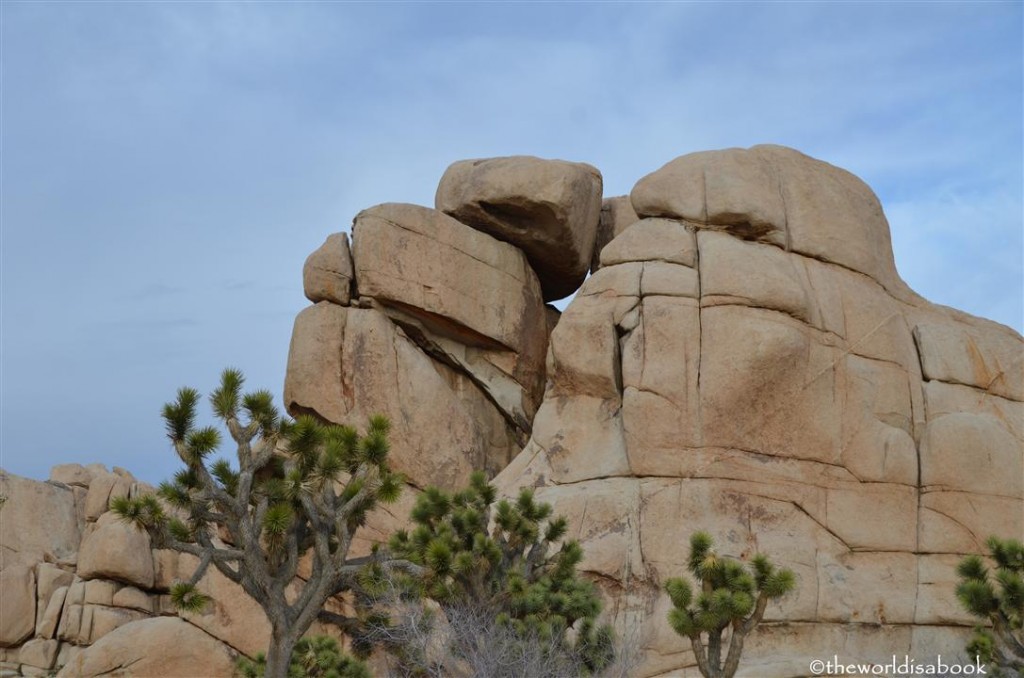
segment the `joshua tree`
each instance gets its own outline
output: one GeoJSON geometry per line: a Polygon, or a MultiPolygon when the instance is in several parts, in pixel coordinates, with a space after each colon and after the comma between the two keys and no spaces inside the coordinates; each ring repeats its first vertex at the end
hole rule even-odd
{"type": "Polygon", "coordinates": [[[769,600],[783,596],[794,588],[796,578],[790,569],[775,569],[766,556],[758,555],[751,560],[749,573],[741,562],[716,554],[711,536],[704,532],[696,532],[690,539],[689,569],[699,582],[696,600],[690,584],[682,578],[670,578],[665,586],[674,607],[669,613],[668,619],[672,627],[679,635],[689,638],[700,672],[706,678],[732,678],[737,670],[745,639],[761,620],[769,600]],[[727,652],[723,661],[722,653],[727,647],[727,652]]]}
{"type": "Polygon", "coordinates": [[[179,389],[176,400],[162,409],[168,436],[185,467],[169,482],[162,483],[157,494],[112,500],[110,508],[124,520],[148,531],[154,546],[191,554],[200,560],[190,580],[174,583],[170,595],[180,610],[201,610],[209,600],[195,588],[211,564],[261,605],[273,627],[264,670],[267,678],[285,678],[295,645],[317,618],[337,624],[348,633],[355,632],[355,619],[322,610],[328,598],[358,586],[357,572],[370,562],[380,571],[402,570],[414,573],[422,569],[404,560],[386,560],[379,554],[356,560],[347,558],[353,536],[377,502],[393,502],[399,495],[403,479],[388,469],[387,419],[373,416],[363,437],[348,426],[326,425],[307,415],[293,422],[279,415],[267,390],[242,395],[243,376],[236,370],[224,370],[220,386],[209,396],[214,413],[227,429],[237,448],[237,467],[224,459],[206,463],[222,439],[216,427],[195,428],[198,392],[190,388],[179,389]],[[309,577],[297,578],[300,560],[311,552],[309,577]]]}
{"type": "Polygon", "coordinates": [[[1014,539],[1002,540],[992,535],[987,541],[990,557],[997,567],[992,577],[982,558],[976,555],[966,557],[958,565],[957,572],[960,578],[956,594],[963,607],[974,616],[991,624],[991,629],[978,626],[967,648],[969,654],[994,667],[998,676],[1024,676],[1024,544],[1014,539]]]}
{"type": "MultiPolygon", "coordinates": [[[[472,675],[576,675],[600,671],[614,659],[613,636],[610,626],[595,626],[601,605],[593,584],[579,577],[576,568],[583,555],[578,542],[569,541],[554,549],[568,530],[565,518],[551,518],[551,505],[535,502],[532,491],[523,489],[516,501],[496,501],[496,491],[481,473],[474,473],[468,488],[453,495],[432,487],[420,495],[411,516],[415,529],[396,533],[390,543],[391,552],[423,567],[422,575],[407,578],[407,586],[415,595],[436,600],[447,621],[447,640],[450,651],[472,675]]],[[[400,647],[406,661],[423,662],[425,654],[418,648],[400,647]]],[[[428,673],[437,667],[423,667],[428,673]]]]}

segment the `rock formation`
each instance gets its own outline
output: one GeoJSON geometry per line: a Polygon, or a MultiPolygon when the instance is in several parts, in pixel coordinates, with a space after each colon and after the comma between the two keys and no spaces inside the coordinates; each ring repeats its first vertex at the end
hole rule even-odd
{"type": "MultiPolygon", "coordinates": [[[[260,607],[237,586],[212,569],[198,587],[214,600],[204,612],[178,616],[170,601],[169,590],[174,581],[190,577],[197,564],[195,557],[150,547],[148,535],[120,522],[107,508],[111,498],[154,492],[154,488],[138,481],[124,469],[70,464],[55,467],[48,482],[39,482],[0,472],[0,493],[5,499],[0,518],[0,676],[60,675],[77,678],[89,676],[179,676],[191,678],[233,676],[235,659],[242,654],[252,657],[266,648],[271,628],[260,607]]],[[[336,630],[316,625],[315,633],[341,636],[336,630]]],[[[367,553],[369,545],[364,539],[355,546],[356,555],[367,553]]],[[[383,514],[374,521],[380,527],[394,529],[383,514]]]]}
{"type": "MultiPolygon", "coordinates": [[[[434,208],[395,204],[379,205],[356,215],[351,236],[334,234],[307,260],[302,279],[311,305],[296,318],[284,392],[289,411],[357,425],[381,411],[392,419],[392,460],[414,487],[461,485],[473,469],[484,468],[507,493],[528,485],[567,518],[586,555],[583,567],[600,586],[621,636],[644,649],[636,676],[696,675],[692,654],[664,620],[670,605],[660,583],[684,572],[688,536],[705,529],[729,555],[744,558],[760,550],[798,574],[797,591],[769,610],[767,620],[748,640],[741,671],[758,676],[806,676],[810,660],[836,655],[858,661],[888,661],[893,656],[960,656],[972,620],[955,604],[955,564],[963,554],[981,552],[986,536],[1024,537],[1024,340],[1001,325],[927,302],[909,289],[895,271],[887,221],[873,192],[852,174],[787,148],[760,146],[684,155],[637,182],[631,195],[601,200],[601,175],[589,165],[522,157],[457,162],[443,175],[434,208]],[[561,316],[546,301],[577,292],[561,316]]],[[[217,602],[207,614],[175,618],[167,603],[167,586],[193,563],[150,546],[105,513],[110,497],[144,490],[127,472],[71,465],[56,468],[47,484],[4,475],[0,548],[0,669],[33,676],[64,665],[63,675],[119,675],[141,665],[165,675],[187,675],[197,660],[189,649],[208,645],[206,675],[223,675],[238,652],[251,655],[264,646],[268,628],[259,608],[213,574],[202,583],[217,602]]],[[[360,548],[398,527],[405,507],[372,519],[360,548]]]]}
{"type": "Polygon", "coordinates": [[[600,251],[600,268],[582,287],[551,334],[547,390],[526,449],[497,479],[507,491],[527,484],[569,518],[587,554],[584,566],[605,589],[619,629],[634,629],[647,651],[638,675],[667,675],[693,663],[692,655],[664,623],[669,601],[658,589],[665,578],[685,572],[687,536],[698,529],[709,531],[739,558],[764,550],[798,573],[798,591],[768,612],[778,623],[759,630],[748,644],[744,665],[756,675],[804,675],[811,660],[834,654],[884,662],[895,656],[960,655],[970,619],[955,605],[953,569],[961,554],[981,552],[987,534],[1019,538],[1024,534],[1023,341],[1009,328],[929,303],[912,293],[895,273],[886,219],[872,191],[853,175],[785,148],[758,147],[683,156],[637,182],[629,201],[637,217],[600,251]]]}

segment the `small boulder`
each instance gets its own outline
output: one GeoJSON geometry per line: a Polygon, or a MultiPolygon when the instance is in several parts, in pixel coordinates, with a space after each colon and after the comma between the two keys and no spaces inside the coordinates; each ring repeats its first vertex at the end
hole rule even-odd
{"type": "Polygon", "coordinates": [[[353,270],[348,237],[347,233],[336,233],[328,236],[325,242],[306,259],[303,269],[303,283],[305,296],[312,302],[328,301],[339,305],[348,305],[350,301],[353,270]]]}
{"type": "Polygon", "coordinates": [[[85,516],[87,521],[95,521],[104,513],[109,510],[109,503],[111,499],[128,495],[132,484],[132,480],[115,473],[96,474],[89,486],[85,501],[85,516]]]}
{"type": "Polygon", "coordinates": [[[59,645],[59,641],[51,639],[47,640],[37,638],[29,641],[20,648],[19,657],[20,662],[34,668],[47,670],[52,668],[57,656],[59,645]]]}
{"type": "Polygon", "coordinates": [[[439,184],[435,199],[436,208],[471,226],[518,247],[523,251],[540,279],[545,301],[561,299],[578,289],[589,270],[601,211],[602,177],[598,169],[586,164],[524,156],[457,161],[447,169],[439,184]]]}
{"type": "Polygon", "coordinates": [[[89,678],[97,676],[153,676],[193,678],[225,676],[234,674],[234,657],[228,648],[191,624],[174,617],[158,617],[125,624],[105,635],[96,643],[74,656],[57,675],[61,677],[89,678]]]}
{"type": "Polygon", "coordinates": [[[68,586],[61,586],[52,593],[47,602],[45,609],[38,615],[38,619],[35,630],[35,635],[40,638],[47,639],[54,637],[60,620],[64,604],[68,591],[68,586]]]}
{"type": "Polygon", "coordinates": [[[83,540],[78,561],[78,575],[83,578],[108,578],[139,586],[146,589],[152,588],[154,581],[154,571],[152,553],[150,548],[149,537],[146,533],[122,522],[113,513],[104,513],[97,522],[95,531],[83,540]]]}
{"type": "Polygon", "coordinates": [[[88,487],[92,479],[93,475],[89,470],[80,464],[72,463],[57,465],[52,468],[50,474],[50,481],[57,482],[71,486],[88,487]]]}
{"type": "Polygon", "coordinates": [[[116,607],[132,609],[142,612],[150,613],[154,613],[154,598],[137,588],[130,586],[125,586],[119,590],[113,595],[111,604],[116,607]]]}
{"type": "Polygon", "coordinates": [[[636,223],[627,231],[606,245],[600,256],[601,264],[607,266],[630,262],[667,262],[695,268],[697,256],[697,246],[694,234],[679,222],[665,219],[649,218],[636,223]]]}
{"type": "Polygon", "coordinates": [[[0,592],[2,592],[2,604],[0,604],[0,646],[10,646],[17,645],[32,635],[35,628],[36,610],[35,592],[36,588],[35,575],[32,568],[24,566],[13,566],[0,571],[0,592]]]}
{"type": "Polygon", "coordinates": [[[0,570],[18,564],[29,566],[40,562],[63,563],[73,563],[81,538],[76,514],[74,494],[71,489],[50,483],[23,478],[0,470],[0,494],[6,497],[3,507],[3,518],[0,522],[0,570]]]}

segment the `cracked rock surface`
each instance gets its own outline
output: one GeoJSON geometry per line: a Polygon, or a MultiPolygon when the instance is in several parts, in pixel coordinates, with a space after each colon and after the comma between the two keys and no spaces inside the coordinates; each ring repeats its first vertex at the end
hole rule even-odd
{"type": "MultiPolygon", "coordinates": [[[[625,643],[642,649],[636,677],[697,675],[692,654],[667,623],[666,577],[685,575],[689,535],[708,530],[723,553],[744,559],[760,551],[797,573],[796,592],[768,607],[766,621],[747,641],[740,675],[776,678],[807,675],[809,661],[833,657],[885,664],[894,656],[960,658],[973,622],[955,601],[956,564],[964,554],[982,552],[987,536],[1024,537],[1024,339],[1010,328],[930,303],[911,291],[896,274],[885,215],[871,189],[850,173],[783,147],[762,146],[684,155],[638,181],[630,196],[600,200],[600,175],[588,165],[520,158],[457,162],[443,177],[435,208],[381,204],[356,216],[351,239],[335,233],[309,257],[302,277],[310,305],[295,318],[285,388],[287,410],[360,427],[376,412],[391,418],[392,465],[412,483],[397,505],[374,512],[350,552],[361,556],[402,526],[419,487],[461,487],[474,469],[484,469],[505,494],[529,485],[566,518],[586,553],[582,568],[604,593],[606,614],[625,643]],[[575,290],[576,296],[561,314],[544,301],[575,290]]],[[[0,671],[7,675],[163,675],[229,675],[235,657],[265,648],[270,627],[259,609],[230,582],[209,574],[199,585],[215,599],[209,611],[177,618],[169,606],[168,586],[194,569],[188,557],[156,549],[112,520],[109,499],[150,490],[122,469],[64,464],[44,483],[0,473],[0,493],[7,497],[0,529],[0,671]]]]}
{"type": "Polygon", "coordinates": [[[762,551],[797,572],[797,591],[768,609],[770,624],[754,634],[743,664],[757,676],[805,675],[809,660],[834,653],[883,662],[892,656],[961,655],[971,620],[955,605],[955,566],[962,554],[982,552],[988,534],[1019,538],[1024,534],[1024,396],[1021,336],[1006,327],[930,303],[910,291],[895,271],[887,221],[873,192],[855,176],[787,148],[763,146],[686,155],[640,180],[631,193],[632,225],[613,224],[615,215],[630,214],[620,202],[605,203],[613,237],[599,253],[599,266],[562,315],[550,338],[547,390],[525,450],[496,480],[506,493],[528,485],[568,518],[586,553],[584,564],[605,592],[620,634],[633,637],[646,649],[637,676],[676,675],[695,660],[664,620],[670,603],[659,587],[666,578],[686,573],[688,535],[706,529],[726,553],[743,559],[762,551]]]}

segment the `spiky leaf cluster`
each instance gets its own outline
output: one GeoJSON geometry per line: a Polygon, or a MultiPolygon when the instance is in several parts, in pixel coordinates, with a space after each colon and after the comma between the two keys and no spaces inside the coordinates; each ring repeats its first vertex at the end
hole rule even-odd
{"type": "Polygon", "coordinates": [[[674,631],[690,640],[701,672],[705,677],[732,676],[737,667],[745,636],[760,622],[768,601],[783,596],[795,587],[795,575],[791,570],[774,566],[766,556],[759,554],[752,559],[748,567],[738,560],[720,555],[715,551],[712,537],[703,531],[691,535],[688,568],[698,583],[695,595],[690,582],[682,578],[669,578],[664,585],[673,606],[667,618],[674,631]],[[728,652],[723,659],[727,629],[730,634],[728,652]]]}
{"type": "Polygon", "coordinates": [[[994,669],[993,675],[1012,675],[1024,673],[1024,544],[1014,539],[1003,540],[991,535],[986,543],[991,561],[995,568],[992,572],[982,557],[974,555],[964,558],[957,567],[959,581],[956,590],[957,597],[964,609],[974,616],[990,625],[990,627],[977,626],[967,649],[972,657],[977,657],[994,669]]]}
{"type": "MultiPolygon", "coordinates": [[[[371,674],[366,664],[341,651],[335,639],[325,636],[303,637],[296,645],[291,655],[287,678],[371,678],[371,674]]],[[[237,668],[243,678],[266,678],[266,657],[264,653],[258,653],[254,661],[243,658],[238,659],[237,668]]]]}
{"type": "Polygon", "coordinates": [[[584,554],[576,540],[560,543],[567,531],[566,519],[552,516],[551,505],[536,501],[531,490],[523,489],[515,501],[497,500],[496,491],[482,473],[473,473],[468,488],[452,494],[431,487],[419,496],[411,515],[413,530],[397,532],[388,545],[394,554],[424,567],[425,575],[409,582],[419,594],[437,600],[445,611],[455,611],[465,606],[487,610],[501,626],[507,626],[524,638],[531,637],[557,646],[561,643],[568,645],[567,630],[573,627],[576,640],[571,648],[591,672],[603,668],[614,658],[611,627],[595,625],[601,607],[594,585],[580,577],[576,569],[584,554]]]}

